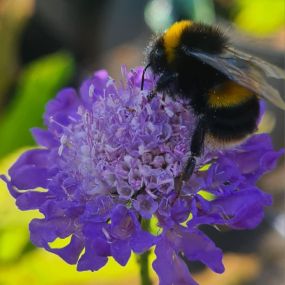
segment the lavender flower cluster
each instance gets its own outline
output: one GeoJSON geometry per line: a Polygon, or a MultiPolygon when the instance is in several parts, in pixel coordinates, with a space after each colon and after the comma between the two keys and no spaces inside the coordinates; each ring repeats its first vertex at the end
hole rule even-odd
{"type": "Polygon", "coordinates": [[[225,150],[215,150],[206,148],[204,156],[199,159],[194,173],[189,182],[184,183],[178,198],[175,188],[175,178],[180,175],[189,150],[191,134],[195,125],[195,119],[186,101],[174,100],[160,93],[149,102],[147,95],[154,86],[155,82],[150,72],[146,79],[144,92],[140,90],[142,68],[137,68],[129,72],[122,67],[123,81],[117,84],[105,71],[98,71],[81,85],[79,97],[75,90],[70,88],[62,90],[47,106],[44,118],[47,130],[36,128],[32,130],[35,140],[42,147],[26,151],[9,170],[9,178],[2,176],[21,210],[38,209],[45,218],[32,220],[30,224],[31,239],[34,244],[58,255],[70,264],[77,264],[78,271],[91,270],[98,270],[105,265],[111,255],[120,265],[126,265],[132,252],[140,254],[155,246],[156,259],[152,265],[159,277],[161,285],[197,284],[190,275],[185,260],[198,260],[216,272],[222,273],[224,269],[222,262],[222,252],[199,228],[199,224],[222,225],[235,229],[248,229],[256,227],[262,219],[264,207],[271,204],[271,197],[257,188],[255,184],[262,174],[274,168],[276,161],[282,154],[273,150],[269,136],[265,134],[254,135],[241,145],[225,150]],[[143,229],[141,225],[143,220],[154,218],[157,222],[156,231],[143,229]],[[54,248],[51,244],[55,239],[70,237],[70,243],[62,248],[54,248]]]}

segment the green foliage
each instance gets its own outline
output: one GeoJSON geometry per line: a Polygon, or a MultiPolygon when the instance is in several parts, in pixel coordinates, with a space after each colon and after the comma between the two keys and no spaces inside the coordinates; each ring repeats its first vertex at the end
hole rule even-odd
{"type": "Polygon", "coordinates": [[[0,139],[1,143],[0,152],[0,157],[20,147],[33,144],[33,140],[31,135],[29,129],[36,126],[41,127],[44,107],[48,100],[55,96],[56,92],[68,82],[73,74],[74,66],[73,58],[65,53],[57,53],[38,60],[31,64],[23,71],[17,87],[14,99],[8,107],[0,123],[0,139]]]}
{"type": "MultiPolygon", "coordinates": [[[[27,250],[30,247],[28,230],[27,230],[29,221],[33,218],[42,216],[36,211],[32,211],[24,212],[16,211],[16,208],[14,204],[14,199],[11,197],[6,189],[5,183],[0,179],[0,270],[2,265],[6,264],[12,265],[20,259],[21,257],[27,250]]],[[[21,150],[9,155],[4,159],[0,161],[0,174],[6,173],[9,167],[24,150],[21,150]]],[[[1,279],[0,277],[0,285],[1,283],[1,279]]]]}
{"type": "Polygon", "coordinates": [[[284,0],[238,0],[237,4],[240,10],[235,20],[236,24],[241,28],[247,32],[253,34],[257,36],[264,36],[269,35],[277,31],[285,24],[285,5],[284,0]]]}

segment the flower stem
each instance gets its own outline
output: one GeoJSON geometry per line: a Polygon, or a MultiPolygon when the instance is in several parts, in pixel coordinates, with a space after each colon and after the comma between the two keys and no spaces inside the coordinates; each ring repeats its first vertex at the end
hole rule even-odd
{"type": "MultiPolygon", "coordinates": [[[[149,258],[150,252],[149,250],[138,256],[138,262],[140,266],[140,271],[141,285],[151,285],[153,284],[151,278],[150,279],[149,264],[149,258]]],[[[142,219],[141,222],[142,228],[147,231],[150,229],[150,220],[148,220],[142,219]]]]}
{"type": "Polygon", "coordinates": [[[138,261],[140,265],[140,269],[141,285],[151,285],[153,284],[149,274],[149,257],[150,253],[151,252],[147,251],[138,257],[138,261]]]}

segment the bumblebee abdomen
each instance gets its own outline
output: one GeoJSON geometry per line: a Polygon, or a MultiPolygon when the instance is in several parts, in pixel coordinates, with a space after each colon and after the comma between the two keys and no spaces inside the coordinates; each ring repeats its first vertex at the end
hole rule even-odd
{"type": "Polygon", "coordinates": [[[247,90],[247,89],[232,82],[227,82],[221,87],[216,89],[216,91],[211,90],[209,93],[206,115],[208,123],[208,132],[215,138],[226,141],[239,140],[244,138],[255,131],[257,127],[257,123],[259,116],[259,98],[251,91],[247,90]]]}

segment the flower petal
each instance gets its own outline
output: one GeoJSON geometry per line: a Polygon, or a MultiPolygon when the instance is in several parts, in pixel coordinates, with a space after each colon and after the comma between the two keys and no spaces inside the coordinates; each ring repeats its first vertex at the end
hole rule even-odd
{"type": "Polygon", "coordinates": [[[128,209],[122,205],[118,204],[113,210],[111,216],[111,232],[113,236],[117,239],[123,239],[121,240],[129,239],[133,234],[135,230],[135,227],[134,218],[128,209]]]}
{"type": "Polygon", "coordinates": [[[43,204],[48,201],[50,194],[46,192],[28,191],[29,192],[24,192],[20,194],[16,201],[17,206],[22,210],[28,210],[39,209],[42,205],[43,204]]]}
{"type": "Polygon", "coordinates": [[[65,238],[72,234],[74,230],[73,227],[71,220],[63,217],[61,218],[53,219],[49,220],[41,219],[33,219],[30,224],[29,227],[30,228],[31,240],[33,244],[39,247],[49,248],[49,247],[48,243],[53,241],[57,238],[65,238]]]}
{"type": "Polygon", "coordinates": [[[251,187],[253,188],[248,188],[242,191],[238,191],[226,197],[216,199],[212,203],[212,214],[216,214],[221,213],[225,218],[224,223],[234,228],[239,229],[251,229],[255,227],[260,223],[263,218],[264,214],[264,207],[271,205],[272,201],[271,195],[264,193],[255,187],[251,187]]]}
{"type": "Polygon", "coordinates": [[[157,258],[153,263],[153,268],[159,276],[160,285],[198,285],[192,278],[188,269],[186,265],[177,255],[171,246],[167,241],[166,238],[162,238],[159,242],[156,247],[155,252],[157,258]]]}
{"type": "Polygon", "coordinates": [[[76,119],[78,117],[77,112],[80,102],[75,90],[71,88],[67,88],[62,90],[57,94],[56,98],[48,102],[45,113],[44,117],[45,123],[49,128],[51,130],[56,130],[61,131],[63,126],[67,126],[71,122],[70,118],[76,119]]]}
{"type": "Polygon", "coordinates": [[[47,188],[49,175],[47,167],[48,167],[48,160],[49,150],[35,149],[34,150],[30,150],[21,155],[14,165],[9,169],[9,174],[11,178],[11,183],[19,189],[24,190],[29,189],[33,189],[39,187],[47,188]]]}
{"type": "Polygon", "coordinates": [[[47,130],[46,130],[39,128],[32,128],[31,131],[36,143],[42,146],[49,148],[55,147],[59,145],[59,143],[51,133],[47,130]]]}
{"type": "Polygon", "coordinates": [[[111,245],[111,253],[114,258],[120,265],[125,266],[127,263],[130,257],[131,253],[131,249],[128,242],[121,240],[115,240],[111,245]]]}
{"type": "Polygon", "coordinates": [[[95,271],[99,270],[101,268],[107,263],[108,259],[106,256],[98,256],[96,253],[95,244],[88,242],[85,247],[85,252],[80,258],[77,265],[77,270],[80,271],[84,271],[88,270],[95,271]]]}
{"type": "Polygon", "coordinates": [[[45,248],[49,251],[56,254],[62,258],[65,261],[70,264],[76,264],[81,253],[84,247],[84,244],[81,239],[78,238],[74,235],[73,235],[69,244],[66,246],[62,248],[45,248]]]}
{"type": "Polygon", "coordinates": [[[184,232],[182,236],[181,244],[181,248],[188,260],[194,260],[202,262],[214,271],[218,273],[224,272],[224,267],[222,263],[222,257],[223,255],[221,249],[217,248],[213,242],[204,234],[199,230],[191,232],[184,232]]]}

